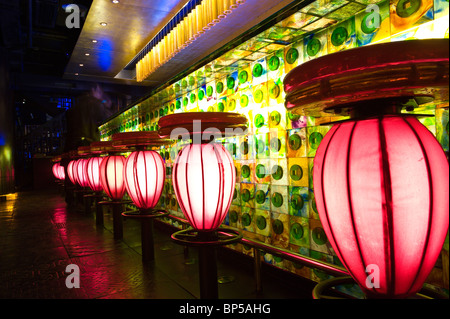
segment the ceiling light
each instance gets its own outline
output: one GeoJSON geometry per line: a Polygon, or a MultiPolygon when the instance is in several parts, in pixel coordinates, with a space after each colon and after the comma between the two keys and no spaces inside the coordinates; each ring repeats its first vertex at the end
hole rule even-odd
{"type": "Polygon", "coordinates": [[[91,54],[89,53],[85,53],[85,56],[89,56],[91,54]]]}
{"type": "Polygon", "coordinates": [[[121,1],[118,0],[112,0],[112,3],[117,4],[121,1]]]}
{"type": "Polygon", "coordinates": [[[82,63],[80,63],[79,66],[82,67],[85,65],[82,63]]]}
{"type": "Polygon", "coordinates": [[[97,43],[98,41],[95,39],[92,40],[93,43],[97,43]]]}
{"type": "Polygon", "coordinates": [[[105,22],[100,22],[101,27],[102,26],[106,26],[108,24],[105,22]]]}

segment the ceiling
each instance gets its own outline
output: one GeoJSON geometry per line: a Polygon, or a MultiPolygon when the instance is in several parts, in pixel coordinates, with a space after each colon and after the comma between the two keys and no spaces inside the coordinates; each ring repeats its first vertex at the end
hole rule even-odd
{"type": "Polygon", "coordinates": [[[92,4],[80,35],[64,74],[65,79],[82,79],[145,86],[150,90],[162,85],[176,75],[188,69],[213,53],[235,38],[241,35],[262,21],[292,2],[292,0],[248,0],[229,15],[217,25],[206,32],[143,82],[135,82],[135,68],[126,67],[150,41],[185,4],[187,0],[121,0],[116,5],[110,0],[94,0],[92,4]],[[107,26],[102,26],[100,22],[106,22],[107,26]],[[96,43],[91,42],[95,39],[96,43]]]}
{"type": "Polygon", "coordinates": [[[209,30],[143,82],[136,82],[134,68],[128,65],[146,45],[184,5],[187,0],[119,0],[117,4],[110,0],[20,0],[16,1],[0,0],[0,49],[6,49],[12,84],[17,100],[33,101],[32,107],[52,116],[61,112],[54,101],[54,97],[71,97],[88,92],[100,86],[103,91],[125,99],[128,104],[159,87],[177,75],[207,60],[232,40],[244,34],[269,17],[294,1],[291,0],[248,0],[213,28],[209,30]],[[80,28],[68,28],[66,22],[72,11],[66,12],[65,7],[70,4],[76,4],[80,10],[80,28]],[[106,21],[106,26],[99,25],[106,21]]]}

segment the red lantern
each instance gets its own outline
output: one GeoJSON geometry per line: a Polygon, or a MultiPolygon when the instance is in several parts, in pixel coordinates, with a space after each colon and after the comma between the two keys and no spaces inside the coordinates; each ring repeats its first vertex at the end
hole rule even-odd
{"type": "Polygon", "coordinates": [[[201,233],[213,232],[220,226],[226,216],[232,200],[235,186],[235,168],[234,163],[229,153],[222,145],[212,142],[214,138],[242,134],[246,131],[247,119],[244,115],[234,113],[212,112],[193,112],[170,115],[161,118],[159,122],[159,135],[163,137],[169,136],[173,139],[177,139],[179,135],[192,137],[193,143],[185,146],[176,158],[172,171],[172,181],[177,199],[184,214],[193,228],[201,233]]]}
{"type": "Polygon", "coordinates": [[[76,171],[75,166],[76,168],[75,162],[76,164],[76,160],[71,160],[73,161],[70,161],[67,167],[67,170],[69,178],[72,183],[72,184],[76,185],[77,184],[76,171]]]}
{"type": "Polygon", "coordinates": [[[75,163],[76,171],[77,171],[76,176],[78,184],[82,187],[88,187],[88,178],[86,172],[86,167],[88,160],[83,158],[81,158],[75,163]]]}
{"type": "Polygon", "coordinates": [[[93,157],[89,159],[88,160],[86,167],[86,173],[88,184],[92,191],[97,192],[99,192],[103,190],[100,180],[100,166],[103,159],[102,157],[93,157]]]}
{"type": "Polygon", "coordinates": [[[125,186],[124,175],[125,157],[121,155],[113,155],[104,158],[100,166],[100,179],[102,187],[105,192],[111,199],[116,200],[120,200],[124,195],[126,189],[125,186]]]}
{"type": "Polygon", "coordinates": [[[191,144],[184,147],[174,163],[172,174],[175,193],[184,214],[194,228],[201,231],[211,231],[217,229],[221,224],[226,216],[231,203],[235,186],[235,170],[234,163],[229,153],[221,144],[210,143],[208,144],[191,144]]]}
{"type": "Polygon", "coordinates": [[[58,171],[59,179],[63,180],[65,179],[65,175],[64,166],[59,165],[58,167],[58,171]]]}
{"type": "Polygon", "coordinates": [[[59,179],[59,171],[58,173],[59,168],[57,167],[59,167],[59,163],[54,163],[52,167],[52,172],[55,178],[58,179],[59,179]]]}
{"type": "Polygon", "coordinates": [[[156,151],[135,151],[128,156],[125,163],[125,183],[128,195],[137,207],[144,210],[147,209],[151,209],[155,207],[161,195],[164,186],[165,176],[165,165],[161,156],[156,151]]]}
{"type": "Polygon", "coordinates": [[[393,297],[406,297],[418,292],[435,264],[441,250],[447,232],[449,221],[449,213],[448,182],[449,178],[448,163],[441,146],[430,132],[415,117],[385,116],[378,118],[336,124],[325,137],[317,151],[314,163],[314,190],[317,208],[325,231],[336,253],[357,282],[368,295],[377,295],[393,297]],[[378,288],[366,283],[369,265],[375,265],[379,278],[373,278],[380,283],[378,288]]]}

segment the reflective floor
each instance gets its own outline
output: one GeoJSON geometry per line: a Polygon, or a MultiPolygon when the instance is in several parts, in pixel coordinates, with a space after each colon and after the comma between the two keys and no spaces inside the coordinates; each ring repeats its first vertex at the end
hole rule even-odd
{"type": "MultiPolygon", "coordinates": [[[[99,298],[114,299],[196,299],[200,297],[198,272],[197,253],[194,248],[189,248],[187,255],[183,247],[171,241],[170,234],[175,230],[155,222],[154,234],[155,242],[155,261],[148,263],[142,263],[141,252],[140,222],[129,218],[123,222],[123,239],[114,239],[112,215],[105,211],[103,226],[96,226],[94,212],[86,213],[82,206],[74,207],[67,205],[60,191],[56,190],[17,193],[13,195],[8,195],[5,201],[0,201],[0,298],[31,299],[95,299],[99,298]],[[66,280],[71,273],[66,271],[66,267],[72,264],[78,266],[80,273],[80,288],[67,289],[66,280]]],[[[283,298],[307,299],[311,298],[312,283],[297,280],[288,274],[263,266],[262,277],[262,292],[257,293],[253,271],[252,260],[221,248],[218,252],[218,277],[229,279],[219,285],[219,298],[244,299],[276,299],[283,298]]]]}

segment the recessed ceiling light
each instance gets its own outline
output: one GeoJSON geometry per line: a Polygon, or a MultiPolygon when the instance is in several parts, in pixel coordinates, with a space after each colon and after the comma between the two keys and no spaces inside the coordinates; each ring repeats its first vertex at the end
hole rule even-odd
{"type": "Polygon", "coordinates": [[[78,74],[80,73],[75,73],[76,76],[80,75],[78,74]]]}
{"type": "Polygon", "coordinates": [[[91,54],[89,53],[85,53],[85,56],[89,56],[91,54]]]}
{"type": "Polygon", "coordinates": [[[98,41],[95,39],[92,40],[93,43],[97,43],[98,41]]]}
{"type": "Polygon", "coordinates": [[[85,65],[82,63],[80,63],[79,66],[82,67],[85,65]]]}
{"type": "Polygon", "coordinates": [[[105,22],[100,22],[100,25],[103,26],[107,26],[107,23],[105,22]]]}
{"type": "Polygon", "coordinates": [[[117,4],[121,1],[118,0],[112,0],[112,3],[117,4]]]}

